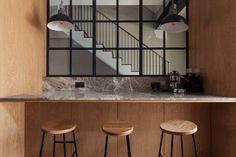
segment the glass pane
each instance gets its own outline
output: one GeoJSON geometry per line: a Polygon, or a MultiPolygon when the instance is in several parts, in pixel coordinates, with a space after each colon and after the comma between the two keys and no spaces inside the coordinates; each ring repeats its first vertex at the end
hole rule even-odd
{"type": "Polygon", "coordinates": [[[119,75],[139,75],[139,50],[119,50],[119,75]]]}
{"type": "Polygon", "coordinates": [[[181,32],[179,33],[166,33],[166,47],[184,47],[182,48],[186,47],[186,32],[181,32]]]}
{"type": "Polygon", "coordinates": [[[51,48],[55,47],[53,48],[59,48],[57,47],[62,48],[62,47],[65,48],[69,48],[70,46],[70,33],[69,31],[61,32],[57,31],[49,30],[49,47],[51,48]]]}
{"type": "Polygon", "coordinates": [[[50,50],[49,53],[49,75],[69,75],[70,67],[70,62],[69,64],[70,56],[69,51],[67,50],[50,50]]]}
{"type": "Polygon", "coordinates": [[[92,75],[93,71],[92,69],[93,67],[93,55],[92,50],[73,50],[72,53],[72,75],[92,75]]]}
{"type": "Polygon", "coordinates": [[[142,55],[143,59],[142,57],[143,63],[142,67],[143,69],[143,75],[163,75],[163,60],[164,62],[163,55],[163,50],[156,50],[150,49],[146,49],[145,51],[144,49],[142,55]]]}
{"type": "Polygon", "coordinates": [[[101,20],[103,21],[116,20],[116,15],[117,17],[116,10],[116,0],[98,0],[96,1],[97,5],[96,7],[97,9],[96,14],[96,18],[98,21],[101,20]]]}
{"type": "Polygon", "coordinates": [[[157,20],[163,11],[163,1],[161,0],[143,0],[143,20],[157,20]]]}
{"type": "MultiPolygon", "coordinates": [[[[182,48],[186,47],[186,32],[181,32],[179,33],[166,33],[166,47],[184,47],[182,48]]],[[[179,14],[184,17],[186,18],[186,7],[184,7],[180,12],[179,14]]]]}
{"type": "MultiPolygon", "coordinates": [[[[49,14],[50,18],[53,14],[54,15],[58,13],[59,6],[61,2],[61,0],[50,0],[49,3],[50,3],[49,14]]],[[[67,14],[69,17],[69,13],[70,11],[69,10],[70,0],[63,0],[64,10],[66,15],[67,14]]]]}
{"type": "Polygon", "coordinates": [[[175,70],[179,72],[179,73],[183,75],[186,74],[186,50],[166,50],[166,72],[167,74],[172,71],[175,70]]]}
{"type": "Polygon", "coordinates": [[[150,22],[147,22],[143,23],[143,43],[146,44],[142,47],[163,47],[163,31],[161,30],[156,30],[156,26],[155,23],[150,22]]]}
{"type": "Polygon", "coordinates": [[[137,20],[141,19],[139,17],[139,2],[140,4],[139,0],[123,0],[119,2],[119,20],[137,20]]]}
{"type": "Polygon", "coordinates": [[[92,0],[72,0],[72,16],[73,20],[80,20],[78,21],[85,20],[92,20],[93,18],[93,17],[92,0]]]}
{"type": "Polygon", "coordinates": [[[182,17],[186,18],[186,7],[184,7],[179,13],[179,15],[184,16],[182,17]]]}
{"type": "MultiPolygon", "coordinates": [[[[70,46],[69,41],[69,35],[70,35],[69,31],[64,32],[60,32],[51,30],[49,30],[49,47],[61,47],[68,48],[70,46]]],[[[58,11],[59,5],[61,1],[57,0],[50,0],[49,14],[49,18],[50,17],[58,13],[58,11]]],[[[65,12],[68,16],[69,14],[69,0],[64,0],[66,1],[63,1],[65,12]]]]}
{"type": "Polygon", "coordinates": [[[75,23],[75,27],[73,31],[72,29],[72,38],[73,44],[72,42],[72,47],[76,47],[76,48],[80,47],[87,48],[92,48],[93,42],[93,24],[91,23],[85,22],[87,23],[83,22],[77,22],[79,23],[75,23]]]}
{"type": "Polygon", "coordinates": [[[116,25],[113,23],[108,22],[106,23],[97,23],[96,26],[96,35],[97,47],[114,48],[116,48],[116,39],[117,25],[116,25]]]}
{"type": "Polygon", "coordinates": [[[117,67],[116,60],[116,50],[97,50],[96,53],[96,75],[116,75],[116,65],[117,67]]]}
{"type": "Polygon", "coordinates": [[[134,48],[140,47],[139,46],[139,23],[120,23],[119,30],[119,47],[134,48]]]}

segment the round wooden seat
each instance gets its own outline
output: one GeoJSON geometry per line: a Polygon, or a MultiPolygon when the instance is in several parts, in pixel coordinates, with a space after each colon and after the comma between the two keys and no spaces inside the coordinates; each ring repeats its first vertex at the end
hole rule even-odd
{"type": "Polygon", "coordinates": [[[162,123],[160,127],[162,131],[163,131],[170,134],[181,135],[189,135],[193,134],[197,132],[197,125],[194,123],[189,121],[183,120],[172,120],[162,123]]]}
{"type": "Polygon", "coordinates": [[[102,128],[105,133],[112,136],[126,136],[132,133],[134,129],[134,127],[130,122],[124,121],[113,121],[103,124],[102,128]]]}
{"type": "Polygon", "coordinates": [[[77,125],[68,120],[53,120],[55,121],[50,121],[43,124],[42,126],[42,130],[47,133],[54,134],[63,134],[71,132],[75,130],[77,126],[77,125]]]}

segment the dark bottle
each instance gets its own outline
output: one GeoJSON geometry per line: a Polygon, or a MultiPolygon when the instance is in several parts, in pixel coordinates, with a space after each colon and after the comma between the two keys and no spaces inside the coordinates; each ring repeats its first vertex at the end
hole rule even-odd
{"type": "Polygon", "coordinates": [[[191,83],[191,92],[197,92],[198,93],[203,92],[203,86],[202,79],[200,75],[200,69],[194,69],[193,76],[191,83]]]}
{"type": "Polygon", "coordinates": [[[185,87],[187,92],[192,92],[192,88],[193,76],[194,78],[192,70],[190,67],[188,70],[187,68],[185,83],[185,87]]]}

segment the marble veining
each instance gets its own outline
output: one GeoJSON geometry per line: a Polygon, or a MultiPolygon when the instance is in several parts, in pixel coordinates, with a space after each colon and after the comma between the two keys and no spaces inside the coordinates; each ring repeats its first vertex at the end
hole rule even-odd
{"type": "Polygon", "coordinates": [[[213,102],[217,102],[215,103],[224,102],[236,102],[236,98],[224,97],[213,96],[198,94],[196,94],[176,95],[170,92],[126,92],[98,92],[87,90],[62,90],[58,91],[54,91],[44,92],[42,94],[36,95],[21,95],[4,98],[0,98],[0,102],[24,101],[26,102],[29,101],[84,101],[142,101],[146,102],[150,101],[159,102],[174,102],[172,103],[181,102],[201,102],[199,103],[206,102],[204,103],[213,102]]]}
{"type": "Polygon", "coordinates": [[[108,91],[112,91],[116,92],[121,91],[151,91],[151,82],[160,82],[161,84],[161,89],[165,91],[168,87],[168,78],[166,77],[45,77],[43,81],[43,91],[45,92],[49,91],[68,90],[75,90],[75,82],[85,82],[85,86],[88,90],[100,92],[108,91]]]}
{"type": "Polygon", "coordinates": [[[44,78],[43,85],[43,92],[38,94],[31,94],[33,95],[26,94],[18,95],[4,98],[0,98],[0,102],[11,102],[15,101],[17,102],[21,101],[25,102],[30,101],[100,101],[142,101],[146,102],[150,101],[159,102],[198,102],[217,102],[236,102],[236,98],[224,97],[212,96],[200,94],[188,94],[184,95],[174,94],[170,92],[164,92],[168,87],[168,79],[165,77],[75,77],[50,77],[44,78]],[[150,86],[151,82],[160,82],[162,87],[162,92],[152,92],[150,86]],[[75,88],[75,82],[85,82],[86,88],[75,88]]]}

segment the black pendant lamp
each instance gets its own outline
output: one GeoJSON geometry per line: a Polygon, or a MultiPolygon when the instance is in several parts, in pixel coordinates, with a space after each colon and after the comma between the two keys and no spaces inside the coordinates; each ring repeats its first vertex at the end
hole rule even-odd
{"type": "Polygon", "coordinates": [[[169,15],[165,18],[164,19],[161,23],[160,28],[161,30],[172,33],[185,32],[187,29],[188,31],[189,26],[188,26],[185,18],[177,14],[177,8],[175,2],[174,4],[174,0],[172,0],[172,4],[171,9],[169,15]]]}
{"type": "Polygon", "coordinates": [[[74,27],[73,23],[70,17],[64,13],[63,2],[62,0],[61,1],[59,8],[58,13],[52,16],[52,18],[51,16],[47,25],[48,28],[55,31],[67,31],[73,29],[74,27]]]}

